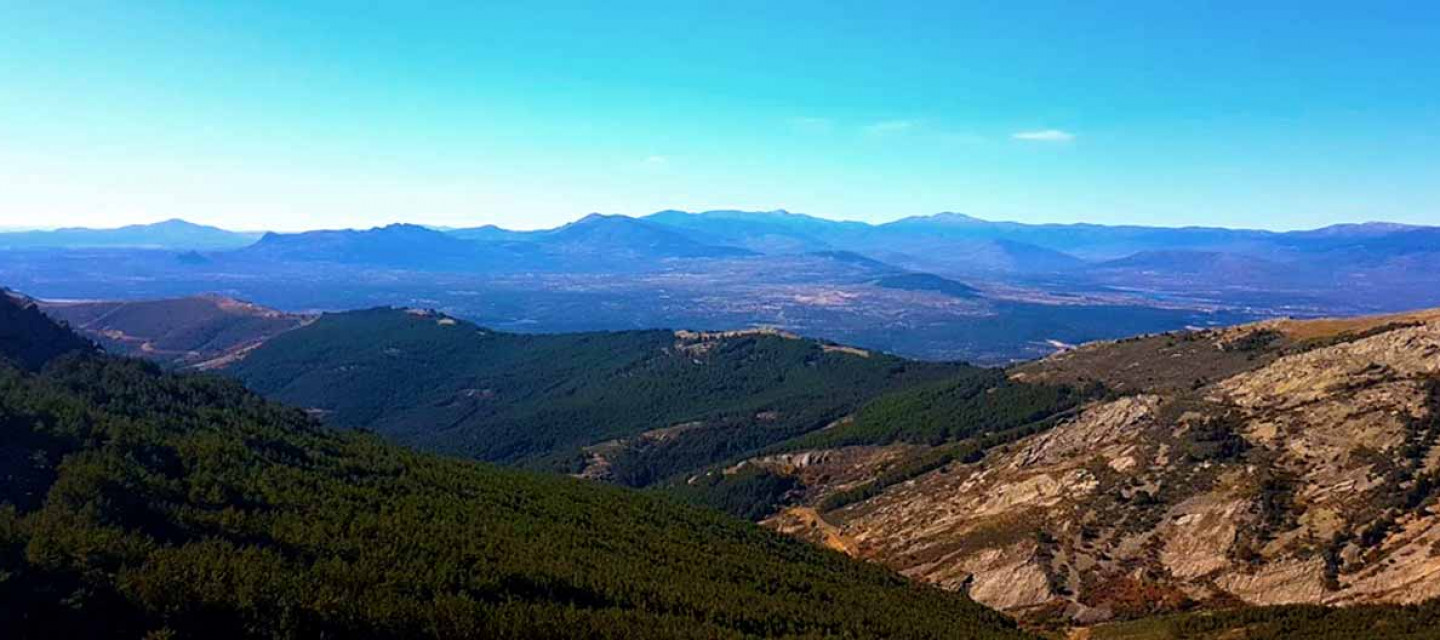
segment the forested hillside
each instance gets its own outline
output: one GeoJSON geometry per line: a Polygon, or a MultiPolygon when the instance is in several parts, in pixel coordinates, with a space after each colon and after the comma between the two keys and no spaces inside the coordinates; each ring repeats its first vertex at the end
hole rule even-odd
{"type": "Polygon", "coordinates": [[[501,469],[409,451],[367,435],[330,430],[296,409],[269,402],[220,377],[163,373],[155,365],[94,354],[53,325],[37,323],[34,311],[0,298],[3,357],[0,372],[0,618],[9,637],[431,637],[464,638],[821,637],[1020,638],[1008,621],[959,595],[916,585],[886,571],[710,512],[600,484],[501,469]]]}
{"type": "Polygon", "coordinates": [[[0,289],[0,357],[7,363],[25,369],[36,369],[55,356],[72,351],[94,348],[89,342],[56,324],[48,318],[30,301],[7,290],[0,289]]]}
{"type": "Polygon", "coordinates": [[[1389,605],[1367,605],[1339,608],[1310,605],[1293,605],[1236,609],[1216,612],[1199,612],[1102,626],[1089,630],[1090,640],[1356,640],[1420,640],[1440,637],[1440,601],[1431,600],[1421,604],[1405,606],[1389,605]]]}
{"type": "Polygon", "coordinates": [[[535,335],[494,332],[438,314],[390,309],[326,315],[310,325],[274,338],[231,369],[247,386],[268,396],[315,410],[334,425],[367,428],[402,443],[485,460],[576,472],[586,470],[637,486],[712,462],[733,458],[826,426],[888,391],[959,376],[998,382],[984,370],[959,364],[919,362],[767,332],[705,333],[646,331],[535,335]]]}

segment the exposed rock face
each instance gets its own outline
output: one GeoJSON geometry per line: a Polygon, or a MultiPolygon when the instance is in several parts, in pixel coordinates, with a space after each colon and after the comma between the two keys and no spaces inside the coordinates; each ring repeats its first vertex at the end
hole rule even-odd
{"type": "MultiPolygon", "coordinates": [[[[1072,620],[1093,621],[1238,599],[1251,604],[1415,602],[1440,595],[1440,491],[1440,318],[1432,314],[1316,325],[1287,321],[1226,330],[1086,346],[1016,370],[1014,376],[1035,380],[1100,380],[1121,394],[1094,404],[1061,425],[994,450],[976,464],[955,463],[888,488],[871,499],[807,518],[820,520],[830,536],[853,541],[853,553],[948,588],[964,589],[982,603],[1015,612],[1063,610],[1072,620]]],[[[810,536],[817,527],[784,514],[769,521],[777,529],[810,536]]]]}

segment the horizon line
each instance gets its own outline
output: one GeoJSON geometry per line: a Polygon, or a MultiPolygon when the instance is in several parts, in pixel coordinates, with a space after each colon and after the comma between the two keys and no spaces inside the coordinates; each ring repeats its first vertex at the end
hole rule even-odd
{"type": "Polygon", "coordinates": [[[1403,229],[1436,228],[1440,225],[1405,223],[1374,219],[1351,222],[1338,222],[1319,226],[1286,228],[1236,227],[1197,224],[1177,225],[1123,223],[1115,224],[1080,221],[1058,222],[1022,222],[1014,220],[996,220],[949,210],[927,214],[907,215],[877,222],[790,211],[783,208],[765,210],[729,209],[708,209],[695,211],[669,208],[642,214],[589,212],[551,227],[518,228],[501,226],[495,223],[478,221],[474,225],[430,224],[400,219],[364,227],[313,227],[297,229],[239,229],[177,217],[171,217],[150,221],[127,222],[105,227],[71,225],[51,227],[37,227],[0,225],[0,234],[31,233],[50,233],[66,231],[111,231],[134,227],[148,227],[171,223],[178,223],[211,228],[238,234],[295,234],[324,231],[365,231],[400,225],[416,226],[443,232],[490,227],[513,232],[536,232],[554,230],[595,216],[639,220],[663,213],[679,213],[694,216],[722,213],[787,216],[806,218],[840,224],[855,224],[875,228],[909,220],[919,220],[949,217],[971,220],[978,224],[1009,225],[1028,227],[1065,227],[1086,226],[1108,228],[1130,228],[1176,230],[1216,230],[1240,232],[1285,233],[1317,231],[1339,227],[1364,226],[1388,226],[1403,229]]]}

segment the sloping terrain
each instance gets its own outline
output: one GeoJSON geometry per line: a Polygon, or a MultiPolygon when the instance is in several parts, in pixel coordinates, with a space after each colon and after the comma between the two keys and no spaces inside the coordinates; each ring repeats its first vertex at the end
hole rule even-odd
{"type": "Polygon", "coordinates": [[[958,298],[976,298],[981,297],[980,292],[975,288],[965,284],[930,274],[922,273],[904,273],[880,278],[875,281],[876,285],[881,287],[911,291],[930,291],[958,298]]]}
{"type": "Polygon", "coordinates": [[[333,425],[366,428],[403,443],[490,461],[538,466],[640,485],[714,462],[734,458],[821,428],[880,394],[909,385],[985,371],[961,364],[923,363],[763,330],[725,332],[641,331],[536,335],[495,332],[434,312],[385,308],[321,316],[315,323],[271,339],[229,370],[261,394],[312,409],[333,425]]]}
{"type": "Polygon", "coordinates": [[[618,268],[625,261],[638,261],[677,258],[731,257],[749,255],[754,253],[744,248],[699,242],[665,226],[624,216],[592,214],[579,220],[551,230],[525,234],[525,238],[545,247],[555,261],[583,258],[591,261],[600,260],[618,268]]]}
{"type": "Polygon", "coordinates": [[[1363,605],[1341,608],[1310,605],[1285,605],[1187,613],[1128,622],[1109,624],[1077,632],[1071,636],[1088,640],[1350,640],[1361,638],[1368,640],[1428,640],[1440,636],[1440,600],[1418,605],[1363,605]]]}
{"type": "Polygon", "coordinates": [[[123,247],[134,248],[156,248],[182,251],[232,249],[251,244],[260,237],[260,233],[235,232],[176,219],[156,223],[133,225],[110,229],[66,228],[47,231],[25,231],[0,233],[0,248],[10,249],[123,247]]]}
{"type": "Polygon", "coordinates": [[[527,232],[515,232],[489,227],[444,232],[416,225],[398,224],[365,230],[328,230],[289,234],[268,233],[255,244],[221,257],[245,263],[279,260],[464,273],[567,272],[617,272],[650,271],[669,260],[747,256],[753,253],[739,247],[710,245],[695,240],[667,227],[628,217],[593,214],[555,229],[527,232]]]}
{"type": "Polygon", "coordinates": [[[32,300],[0,288],[0,355],[9,366],[32,370],[37,369],[56,356],[69,352],[93,349],[93,345],[75,334],[57,325],[47,317],[32,300]]]}
{"type": "Polygon", "coordinates": [[[507,246],[485,246],[421,226],[408,224],[394,224],[365,230],[323,230],[289,234],[267,233],[253,245],[224,255],[225,259],[247,264],[281,261],[304,263],[310,262],[439,270],[491,268],[504,262],[523,258],[525,253],[507,246]]]}
{"type": "Polygon", "coordinates": [[[67,302],[40,302],[40,309],[115,353],[142,357],[173,365],[203,369],[219,367],[238,359],[264,342],[282,333],[302,326],[312,320],[313,316],[285,313],[223,296],[205,295],[185,298],[141,301],[67,302]]]}
{"type": "Polygon", "coordinates": [[[711,512],[599,484],[506,470],[408,451],[368,436],[326,429],[296,409],[268,402],[217,376],[165,374],[150,364],[113,357],[33,348],[67,332],[5,297],[0,300],[1,359],[36,364],[39,374],[0,363],[0,613],[0,622],[9,637],[400,638],[725,638],[768,637],[1021,638],[1011,622],[959,595],[921,586],[882,570],[711,512]]]}
{"type": "Polygon", "coordinates": [[[797,481],[790,510],[770,519],[771,526],[823,543],[836,536],[852,541],[851,552],[1031,619],[1087,623],[1199,608],[1236,605],[1414,603],[1440,597],[1440,518],[1433,510],[1440,488],[1440,326],[1436,312],[1316,322],[1276,321],[1228,329],[1161,335],[1090,345],[1010,370],[1012,380],[1044,385],[1100,385],[1107,393],[1049,428],[964,452],[918,439],[881,446],[800,448],[787,456],[807,463],[786,467],[770,457],[750,462],[797,481]]]}

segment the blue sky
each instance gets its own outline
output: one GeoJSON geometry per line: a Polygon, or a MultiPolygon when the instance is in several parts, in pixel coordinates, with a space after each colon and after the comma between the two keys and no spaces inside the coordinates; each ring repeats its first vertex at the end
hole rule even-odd
{"type": "Polygon", "coordinates": [[[527,2],[0,2],[0,226],[114,225],[179,217],[235,228],[363,227],[399,220],[441,225],[552,226],[592,211],[639,214],[667,208],[790,209],[829,217],[878,221],[950,210],[992,219],[1293,228],[1375,219],[1440,225],[1440,6],[1434,3],[1222,2],[961,3],[957,2],[527,2]]]}

